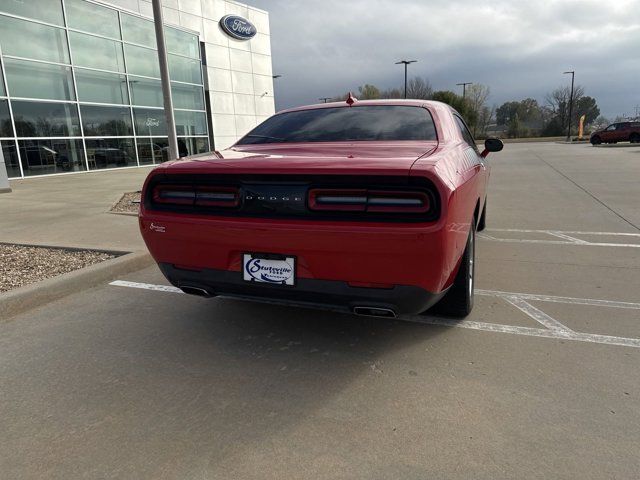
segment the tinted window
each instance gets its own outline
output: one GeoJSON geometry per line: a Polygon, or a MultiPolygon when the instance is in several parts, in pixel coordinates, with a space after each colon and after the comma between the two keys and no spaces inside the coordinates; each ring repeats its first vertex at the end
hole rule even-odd
{"type": "Polygon", "coordinates": [[[13,137],[13,134],[9,109],[7,100],[0,100],[0,137],[13,137]]]}
{"type": "MultiPolygon", "coordinates": [[[[69,64],[69,56],[65,31],[58,28],[3,16],[0,16],[0,40],[3,55],[8,55],[69,64]]],[[[4,4],[8,2],[0,2],[4,4]]]]}
{"type": "Polygon", "coordinates": [[[0,2],[0,11],[16,15],[43,21],[54,24],[63,25],[63,15],[62,6],[60,0],[4,0],[0,2]]]}
{"type": "Polygon", "coordinates": [[[157,109],[133,108],[135,122],[136,134],[140,136],[167,135],[167,128],[164,110],[157,109]]]}
{"type": "Polygon", "coordinates": [[[384,105],[377,106],[335,107],[288,112],[271,117],[253,130],[237,143],[241,144],[308,142],[399,140],[437,140],[435,127],[429,111],[421,107],[384,105]]]}
{"type": "Polygon", "coordinates": [[[20,97],[59,100],[74,100],[73,86],[71,68],[62,66],[6,58],[5,61],[7,82],[10,93],[13,97],[20,97]]]}
{"type": "Polygon", "coordinates": [[[141,165],[156,164],[168,160],[168,137],[156,137],[154,138],[141,138],[137,139],[138,155],[138,160],[141,165]]]}
{"type": "MultiPolygon", "coordinates": [[[[168,61],[171,80],[183,82],[202,84],[201,64],[199,60],[191,59],[174,55],[168,55],[168,61]]],[[[156,65],[158,62],[156,58],[156,65]]]]}
{"type": "Polygon", "coordinates": [[[156,42],[154,25],[152,21],[121,13],[121,19],[123,34],[123,39],[126,41],[143,45],[153,48],[156,48],[156,42]]]}
{"type": "Polygon", "coordinates": [[[164,105],[161,82],[162,81],[129,76],[129,80],[132,100],[132,105],[163,107],[164,105]]]}
{"type": "Polygon", "coordinates": [[[88,163],[91,170],[97,169],[133,166],[137,165],[135,154],[134,139],[110,138],[105,139],[87,139],[85,142],[86,146],[88,163]]]}
{"type": "Polygon", "coordinates": [[[114,74],[76,68],[75,73],[79,100],[89,102],[119,104],[128,104],[128,95],[125,75],[114,74]]]}
{"type": "Polygon", "coordinates": [[[7,172],[9,178],[20,177],[21,175],[15,143],[14,141],[2,140],[4,141],[0,141],[0,145],[2,149],[5,165],[7,172]]]}
{"type": "Polygon", "coordinates": [[[83,147],[80,140],[49,139],[51,140],[22,140],[18,142],[19,146],[23,171],[25,176],[34,175],[39,175],[55,173],[63,173],[73,171],[81,171],[86,170],[83,147]]]}
{"type": "Polygon", "coordinates": [[[466,125],[462,119],[456,115],[454,115],[455,120],[459,130],[464,140],[468,145],[477,150],[477,147],[472,135],[471,134],[466,125]]]}
{"type": "Polygon", "coordinates": [[[172,83],[171,87],[174,107],[181,109],[200,110],[204,110],[204,100],[202,87],[182,84],[172,83]]]}
{"type": "Polygon", "coordinates": [[[177,135],[204,135],[207,133],[206,128],[206,116],[204,112],[178,111],[174,109],[174,113],[177,135]]]}
{"type": "Polygon", "coordinates": [[[194,58],[199,58],[199,45],[197,37],[195,35],[169,27],[165,27],[165,34],[167,49],[168,52],[187,56],[194,58]]]}
{"type": "Polygon", "coordinates": [[[125,52],[126,56],[128,73],[132,74],[159,78],[160,74],[158,56],[157,51],[132,45],[125,44],[125,52]]]}
{"type": "Polygon", "coordinates": [[[134,134],[133,133],[129,107],[110,107],[82,105],[81,110],[83,126],[85,135],[90,136],[125,136],[134,134]]]}
{"type": "Polygon", "coordinates": [[[70,41],[75,65],[114,71],[124,72],[124,62],[121,42],[97,37],[76,32],[70,32],[70,41]]]}
{"type": "Polygon", "coordinates": [[[69,136],[79,136],[80,132],[77,108],[75,104],[60,103],[52,103],[21,101],[12,101],[12,105],[14,116],[16,129],[18,137],[46,137],[69,136]]]}
{"type": "Polygon", "coordinates": [[[65,2],[68,26],[71,28],[77,29],[114,38],[120,38],[120,31],[118,23],[118,11],[80,0],[66,0],[65,2]]]}

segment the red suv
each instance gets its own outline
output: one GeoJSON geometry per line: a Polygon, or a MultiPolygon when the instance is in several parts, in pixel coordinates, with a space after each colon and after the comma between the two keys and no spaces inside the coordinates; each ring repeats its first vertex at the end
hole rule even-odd
{"type": "Polygon", "coordinates": [[[615,143],[623,141],[629,141],[633,143],[640,143],[640,122],[636,121],[632,122],[624,122],[611,124],[607,128],[593,132],[591,135],[590,140],[591,144],[596,145],[603,143],[615,143]]]}

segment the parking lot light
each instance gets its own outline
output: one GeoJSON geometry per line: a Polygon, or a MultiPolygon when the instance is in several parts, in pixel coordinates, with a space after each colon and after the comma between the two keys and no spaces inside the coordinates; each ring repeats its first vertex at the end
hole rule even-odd
{"type": "Polygon", "coordinates": [[[568,125],[567,136],[566,140],[568,143],[571,139],[571,127],[573,99],[574,87],[574,83],[575,71],[567,71],[562,74],[571,74],[572,76],[570,95],[569,104],[569,110],[568,125]]]}

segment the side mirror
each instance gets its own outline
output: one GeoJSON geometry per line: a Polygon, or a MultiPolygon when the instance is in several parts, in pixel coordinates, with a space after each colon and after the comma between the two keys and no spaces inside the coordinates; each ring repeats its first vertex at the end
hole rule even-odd
{"type": "Polygon", "coordinates": [[[485,140],[485,148],[481,154],[484,159],[490,152],[498,152],[502,150],[504,145],[500,139],[496,138],[489,138],[485,140]]]}

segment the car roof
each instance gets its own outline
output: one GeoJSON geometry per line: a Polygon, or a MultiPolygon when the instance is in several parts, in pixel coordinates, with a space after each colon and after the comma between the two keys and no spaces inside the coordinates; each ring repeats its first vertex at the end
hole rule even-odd
{"type": "MultiPolygon", "coordinates": [[[[352,106],[405,106],[430,107],[435,110],[441,110],[445,109],[455,113],[458,113],[450,106],[442,102],[430,100],[416,99],[387,99],[361,100],[357,100],[352,106]]],[[[287,109],[277,112],[277,114],[314,109],[332,108],[341,107],[347,108],[351,106],[345,101],[315,104],[306,105],[287,109]]]]}

